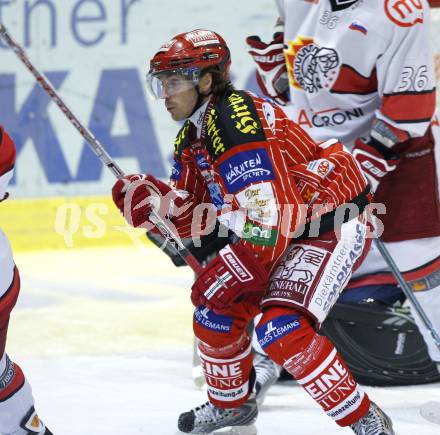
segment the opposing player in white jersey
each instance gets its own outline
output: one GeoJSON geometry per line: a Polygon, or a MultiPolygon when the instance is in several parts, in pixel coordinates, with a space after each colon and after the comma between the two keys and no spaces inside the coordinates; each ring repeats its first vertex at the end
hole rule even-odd
{"type": "MultiPolygon", "coordinates": [[[[6,236],[0,229],[0,435],[52,435],[37,415],[34,408],[34,401],[31,388],[20,367],[9,358],[5,351],[6,339],[10,314],[17,300],[20,288],[20,279],[18,270],[14,262],[10,245],[6,236]]],[[[0,203],[9,197],[6,189],[12,177],[16,153],[14,143],[0,125],[0,203]]]]}
{"type": "MultiPolygon", "coordinates": [[[[384,224],[383,240],[437,331],[440,331],[440,209],[438,183],[440,160],[440,141],[439,121],[435,113],[435,82],[433,60],[429,40],[429,6],[426,0],[411,1],[401,0],[276,0],[279,16],[273,43],[265,44],[257,37],[248,37],[249,51],[257,64],[257,77],[263,92],[285,106],[285,112],[318,142],[335,136],[349,147],[363,168],[375,193],[375,202],[385,204],[387,212],[379,217],[384,224]]],[[[385,284],[395,282],[384,260],[373,246],[366,260],[354,276],[360,285],[385,284]]],[[[440,353],[429,333],[414,313],[433,361],[440,362],[440,353]]],[[[307,197],[309,186],[303,185],[303,198],[307,197]]]]}

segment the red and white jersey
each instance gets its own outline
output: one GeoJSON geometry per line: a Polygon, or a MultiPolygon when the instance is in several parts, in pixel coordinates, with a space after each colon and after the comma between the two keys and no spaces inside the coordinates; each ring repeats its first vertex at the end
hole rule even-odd
{"type": "Polygon", "coordinates": [[[4,233],[0,229],[0,304],[2,305],[2,309],[0,311],[2,311],[8,297],[8,292],[12,289],[12,285],[15,281],[15,265],[13,259],[11,247],[8,239],[4,233]]]}
{"type": "Polygon", "coordinates": [[[10,137],[4,130],[0,124],[0,201],[4,198],[8,184],[12,178],[16,156],[16,149],[14,143],[10,137]]]}
{"type": "MultiPolygon", "coordinates": [[[[16,299],[18,291],[19,285],[18,273],[14,263],[10,244],[5,234],[0,229],[0,318],[3,313],[11,309],[16,299]]],[[[14,143],[4,130],[0,125],[0,201],[4,198],[7,187],[10,180],[12,178],[16,155],[16,151],[14,143]]],[[[0,351],[0,358],[2,356],[0,351]]]]}
{"type": "Polygon", "coordinates": [[[217,212],[215,217],[240,237],[240,243],[252,249],[259,257],[263,266],[270,271],[284,252],[298,229],[307,221],[315,220],[316,214],[330,212],[342,204],[355,201],[361,209],[368,203],[367,184],[355,159],[337,140],[329,140],[319,146],[276,105],[243,91],[230,90],[221,97],[214,98],[196,111],[181,129],[176,138],[172,185],[186,196],[186,211],[173,218],[181,237],[194,237],[195,221],[202,213],[200,208],[197,212],[194,208],[203,203],[213,204],[217,212]]]}
{"type": "Polygon", "coordinates": [[[377,118],[392,126],[400,139],[424,136],[435,113],[435,83],[433,57],[429,43],[430,10],[426,0],[276,0],[281,19],[284,23],[285,56],[288,70],[292,105],[285,110],[289,117],[303,128],[318,142],[334,137],[338,138],[344,145],[351,146],[356,138],[369,135],[373,120],[377,118]]]}

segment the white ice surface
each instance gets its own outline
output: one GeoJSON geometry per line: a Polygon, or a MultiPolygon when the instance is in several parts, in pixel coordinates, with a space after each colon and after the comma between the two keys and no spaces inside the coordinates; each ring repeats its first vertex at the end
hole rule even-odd
{"type": "MultiPolygon", "coordinates": [[[[56,435],[133,435],[138,434],[161,435],[176,434],[176,418],[182,412],[206,400],[205,393],[195,389],[191,377],[191,312],[188,291],[192,278],[189,269],[174,269],[157,249],[111,248],[55,252],[43,252],[15,255],[22,277],[22,294],[11,320],[7,353],[23,367],[33,387],[38,412],[56,435]]],[[[351,430],[337,427],[300,388],[291,384],[278,384],[270,390],[257,422],[260,435],[285,435],[350,434],[351,430]]],[[[419,406],[428,400],[440,400],[440,384],[424,386],[389,388],[366,388],[371,398],[383,407],[393,420],[397,435],[439,435],[440,427],[424,420],[419,415],[419,406]]]]}

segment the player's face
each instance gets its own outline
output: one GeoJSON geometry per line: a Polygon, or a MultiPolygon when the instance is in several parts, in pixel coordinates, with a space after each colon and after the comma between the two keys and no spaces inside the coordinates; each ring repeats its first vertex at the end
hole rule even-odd
{"type": "Polygon", "coordinates": [[[178,121],[184,120],[189,117],[192,113],[196,105],[197,99],[197,94],[196,89],[192,88],[177,94],[171,96],[165,97],[165,105],[167,110],[170,114],[173,120],[178,121]]]}
{"type": "Polygon", "coordinates": [[[178,121],[188,118],[191,114],[197,102],[198,96],[195,88],[193,82],[179,75],[172,75],[167,77],[161,78],[161,83],[163,91],[163,97],[165,101],[165,105],[173,120],[178,121]]]}

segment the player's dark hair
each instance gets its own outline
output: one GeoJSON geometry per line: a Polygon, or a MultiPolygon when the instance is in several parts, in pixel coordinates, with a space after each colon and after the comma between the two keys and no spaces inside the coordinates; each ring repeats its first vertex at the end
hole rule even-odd
{"type": "Polygon", "coordinates": [[[212,86],[212,94],[215,96],[219,96],[224,94],[229,91],[234,89],[234,87],[230,81],[225,79],[223,73],[217,66],[213,66],[205,69],[202,71],[201,76],[205,75],[207,73],[211,73],[213,83],[212,86]]]}

